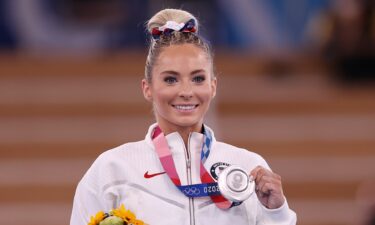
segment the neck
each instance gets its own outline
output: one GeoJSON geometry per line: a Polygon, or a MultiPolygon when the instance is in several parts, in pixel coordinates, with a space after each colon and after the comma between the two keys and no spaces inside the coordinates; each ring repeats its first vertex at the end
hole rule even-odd
{"type": "Polygon", "coordinates": [[[201,132],[194,129],[181,129],[176,131],[179,133],[183,140],[186,147],[187,147],[187,145],[190,133],[195,132],[201,132]]]}

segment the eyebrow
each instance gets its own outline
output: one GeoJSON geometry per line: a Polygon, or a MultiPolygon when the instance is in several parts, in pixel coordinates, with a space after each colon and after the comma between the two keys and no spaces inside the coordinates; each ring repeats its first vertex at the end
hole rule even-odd
{"type": "Polygon", "coordinates": [[[199,70],[195,70],[190,74],[193,75],[199,73],[205,72],[203,73],[207,72],[206,71],[202,69],[197,69],[199,70]]]}
{"type": "Polygon", "coordinates": [[[161,74],[165,74],[176,75],[176,76],[180,74],[179,73],[175,71],[169,70],[165,70],[167,71],[162,71],[161,74]]]}
{"type": "MultiPolygon", "coordinates": [[[[163,74],[167,74],[174,75],[178,76],[179,74],[178,72],[171,70],[167,70],[160,73],[163,74]]],[[[199,70],[195,70],[190,73],[192,75],[199,73],[206,72],[206,71],[202,69],[197,69],[199,70]]]]}

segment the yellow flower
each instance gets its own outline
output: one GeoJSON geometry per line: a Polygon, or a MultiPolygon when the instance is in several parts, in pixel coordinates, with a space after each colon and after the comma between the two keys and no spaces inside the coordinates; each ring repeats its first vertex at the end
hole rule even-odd
{"type": "Polygon", "coordinates": [[[133,223],[135,224],[133,225],[146,225],[143,221],[139,220],[135,220],[133,223]]]}
{"type": "Polygon", "coordinates": [[[99,211],[95,216],[91,216],[90,221],[88,224],[89,225],[97,225],[104,219],[105,215],[105,213],[101,211],[99,211]]]}
{"type": "Polygon", "coordinates": [[[115,209],[112,210],[112,215],[123,219],[125,222],[136,225],[145,225],[143,221],[139,220],[137,220],[135,214],[129,210],[128,211],[122,203],[121,206],[119,208],[115,209]]]}

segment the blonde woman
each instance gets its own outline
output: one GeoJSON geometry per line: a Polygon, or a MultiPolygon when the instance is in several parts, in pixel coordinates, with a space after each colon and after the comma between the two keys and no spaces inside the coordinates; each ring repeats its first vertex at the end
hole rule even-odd
{"type": "Polygon", "coordinates": [[[184,10],[166,9],[159,12],[150,19],[147,25],[151,38],[149,51],[146,62],[145,77],[142,81],[142,88],[145,99],[152,103],[156,123],[150,126],[144,140],[123,145],[103,153],[98,158],[84,176],[77,187],[71,220],[71,225],[80,225],[88,223],[90,216],[101,210],[108,211],[123,204],[145,222],[154,225],[208,225],[233,224],[240,225],[261,224],[265,225],[278,224],[296,224],[296,215],[288,206],[282,187],[280,176],[272,172],[263,158],[255,153],[216,140],[213,131],[204,124],[204,117],[216,92],[217,80],[213,71],[213,57],[209,46],[198,34],[198,21],[194,16],[184,10]],[[220,183],[225,170],[229,178],[223,181],[229,184],[228,195],[220,183]],[[229,168],[233,168],[240,173],[246,171],[246,177],[239,174],[230,175],[229,168]],[[240,196],[241,191],[246,192],[247,197],[240,196]]]}

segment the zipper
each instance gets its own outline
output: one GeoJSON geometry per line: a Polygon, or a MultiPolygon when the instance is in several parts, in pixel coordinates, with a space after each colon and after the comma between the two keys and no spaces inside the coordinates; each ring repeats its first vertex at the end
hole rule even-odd
{"type": "MultiPolygon", "coordinates": [[[[184,145],[185,150],[186,154],[186,162],[187,180],[187,184],[190,185],[192,184],[191,165],[191,159],[190,146],[191,134],[189,134],[188,141],[187,150],[185,144],[184,145]]],[[[194,202],[194,198],[189,198],[189,209],[190,221],[190,225],[195,225],[195,219],[194,202]]]]}

